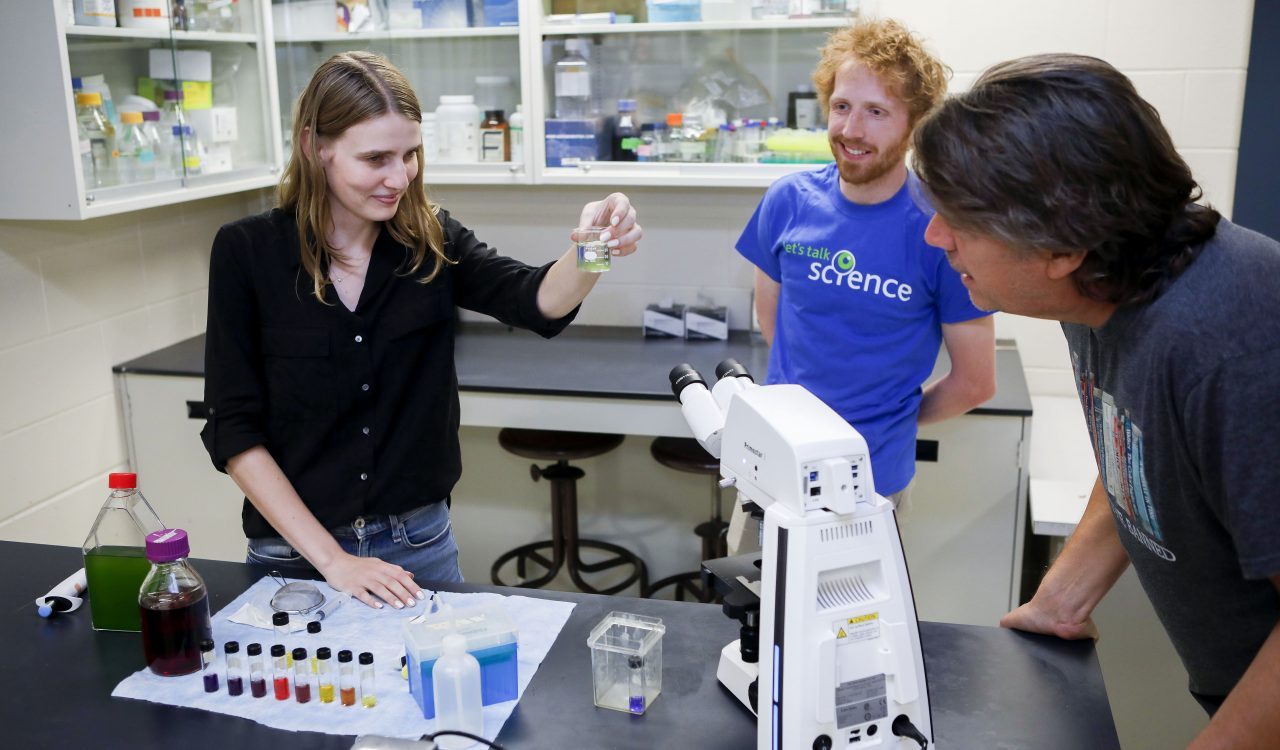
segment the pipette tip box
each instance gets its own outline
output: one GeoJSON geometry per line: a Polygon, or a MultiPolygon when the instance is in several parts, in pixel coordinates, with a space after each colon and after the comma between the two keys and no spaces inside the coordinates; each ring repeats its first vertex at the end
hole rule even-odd
{"type": "Polygon", "coordinates": [[[518,698],[517,631],[511,618],[501,606],[487,605],[436,613],[421,621],[404,623],[404,632],[410,692],[422,710],[425,720],[435,717],[432,670],[441,653],[443,637],[455,630],[467,640],[467,651],[480,662],[482,705],[490,705],[518,698]]]}

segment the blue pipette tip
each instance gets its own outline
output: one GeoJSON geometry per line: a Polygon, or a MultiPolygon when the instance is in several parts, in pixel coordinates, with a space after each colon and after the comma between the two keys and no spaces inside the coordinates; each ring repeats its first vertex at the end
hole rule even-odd
{"type": "Polygon", "coordinates": [[[46,618],[50,617],[53,613],[53,609],[50,605],[46,604],[42,604],[38,606],[38,613],[41,617],[46,618]]]}

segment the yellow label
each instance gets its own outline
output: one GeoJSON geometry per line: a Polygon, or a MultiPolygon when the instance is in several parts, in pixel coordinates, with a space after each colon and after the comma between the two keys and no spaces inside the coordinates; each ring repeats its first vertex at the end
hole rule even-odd
{"type": "Polygon", "coordinates": [[[839,628],[837,634],[837,639],[843,639],[847,637],[846,631],[842,628],[839,628]]]}
{"type": "Polygon", "coordinates": [[[201,164],[199,156],[187,156],[183,158],[183,166],[188,169],[199,169],[201,164]]]}
{"type": "Polygon", "coordinates": [[[212,105],[212,82],[204,81],[193,81],[183,80],[182,84],[183,96],[182,106],[184,110],[210,109],[212,105]]]}
{"type": "Polygon", "coordinates": [[[877,620],[878,618],[878,613],[872,613],[847,619],[847,625],[855,625],[861,623],[877,620]]]}

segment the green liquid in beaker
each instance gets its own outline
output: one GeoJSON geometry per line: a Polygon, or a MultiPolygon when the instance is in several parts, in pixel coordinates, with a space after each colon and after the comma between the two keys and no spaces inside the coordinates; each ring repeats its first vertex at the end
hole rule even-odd
{"type": "Polygon", "coordinates": [[[604,241],[592,241],[578,244],[578,257],[577,266],[579,270],[590,272],[604,272],[609,270],[611,266],[610,250],[604,241]]]}
{"type": "Polygon", "coordinates": [[[93,628],[97,630],[140,631],[141,627],[138,599],[140,587],[151,567],[142,548],[123,546],[101,546],[84,553],[86,575],[93,628]]]}

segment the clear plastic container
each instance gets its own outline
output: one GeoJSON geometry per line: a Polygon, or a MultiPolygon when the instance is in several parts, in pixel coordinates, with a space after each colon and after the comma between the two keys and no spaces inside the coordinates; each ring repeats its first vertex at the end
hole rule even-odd
{"type": "MultiPolygon", "coordinates": [[[[83,92],[76,95],[77,119],[89,141],[92,166],[92,179],[89,173],[85,175],[86,188],[104,187],[115,184],[117,179],[116,164],[116,130],[103,108],[102,95],[97,92],[83,92]]],[[[137,546],[141,548],[140,540],[137,546]]]]}
{"type": "MultiPolygon", "coordinates": [[[[457,633],[450,633],[442,639],[442,653],[432,668],[433,696],[436,709],[436,728],[467,732],[476,735],[482,735],[484,726],[482,708],[480,667],[477,659],[467,651],[467,638],[457,633]]],[[[444,750],[460,750],[477,744],[473,740],[455,735],[446,735],[435,739],[436,745],[444,750]]]]}
{"type": "Polygon", "coordinates": [[[481,675],[481,705],[490,705],[518,698],[518,633],[514,622],[501,606],[484,605],[454,610],[443,610],[423,620],[406,622],[403,628],[410,693],[422,710],[425,719],[436,717],[432,674],[434,665],[443,652],[444,637],[455,632],[465,637],[467,651],[478,661],[481,675]]]}
{"type": "Polygon", "coordinates": [[[116,5],[115,0],[73,0],[73,17],[74,25],[83,26],[115,27],[117,23],[116,18],[116,5]]]}
{"type": "Polygon", "coordinates": [[[610,227],[598,226],[577,227],[573,233],[576,242],[577,258],[577,268],[581,271],[595,273],[607,272],[611,266],[611,253],[606,241],[601,239],[601,235],[607,231],[610,227]]]}
{"type": "Polygon", "coordinates": [[[190,550],[187,534],[183,529],[162,529],[146,536],[146,554],[151,566],[137,596],[145,658],[148,668],[159,676],[174,676],[190,674],[202,668],[201,643],[212,638],[211,618],[207,589],[203,580],[187,560],[190,550]]]}
{"type": "Polygon", "coordinates": [[[110,494],[101,509],[82,547],[89,590],[89,599],[93,628],[99,630],[139,631],[141,627],[137,593],[151,566],[145,555],[146,535],[163,527],[158,515],[137,488],[137,478],[135,473],[111,473],[109,477],[110,494]]]}
{"type": "Polygon", "coordinates": [[[132,183],[152,181],[155,177],[155,153],[154,148],[144,129],[142,112],[121,112],[122,126],[117,145],[119,178],[122,183],[132,183]]]}
{"type": "Polygon", "coordinates": [[[596,706],[642,715],[661,692],[662,656],[661,641],[666,629],[660,618],[612,611],[593,628],[587,642],[591,650],[594,700],[596,706]]]}

